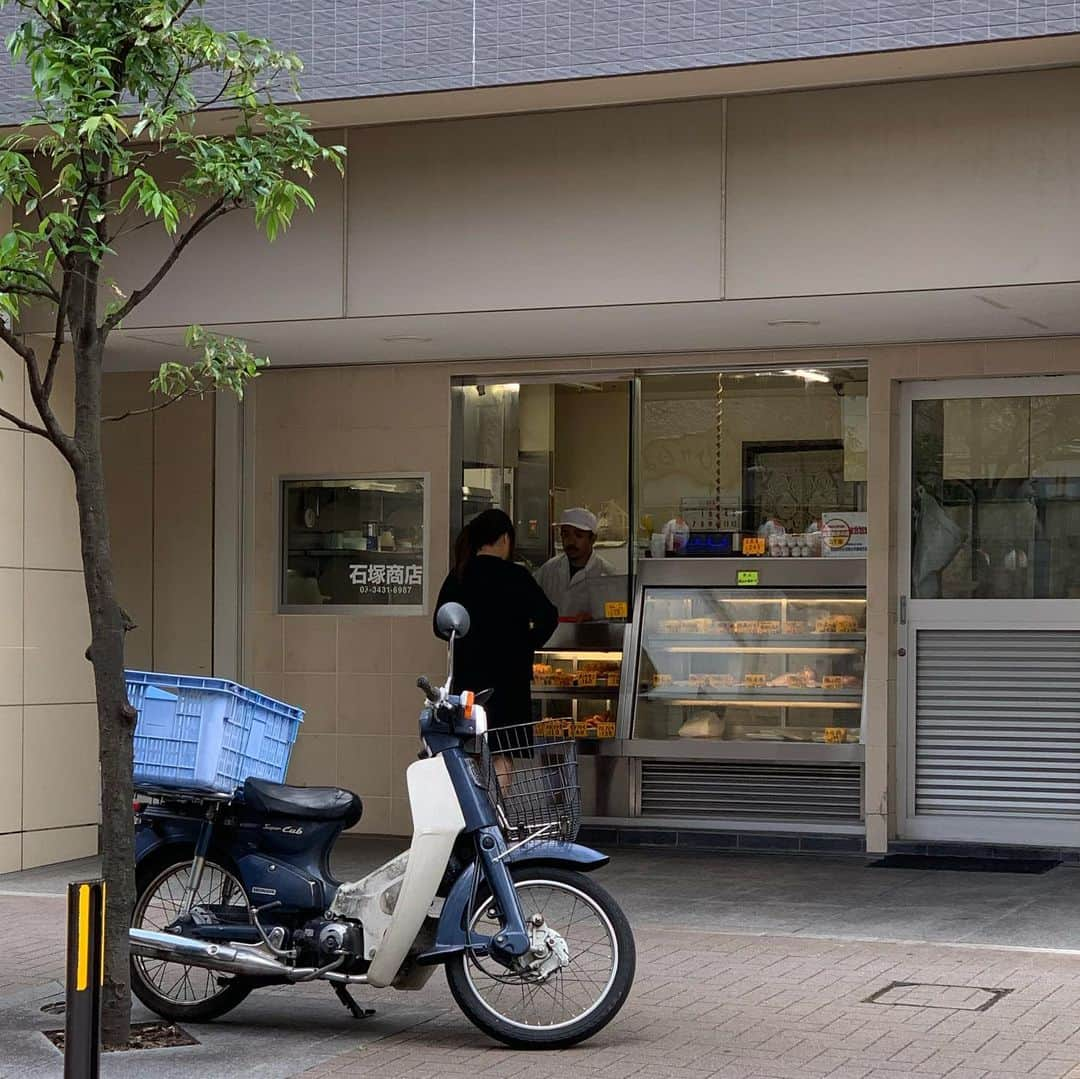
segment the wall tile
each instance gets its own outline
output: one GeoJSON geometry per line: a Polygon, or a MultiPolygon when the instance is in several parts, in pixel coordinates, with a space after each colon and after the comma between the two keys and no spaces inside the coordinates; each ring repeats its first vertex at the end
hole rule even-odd
{"type": "Polygon", "coordinates": [[[287,673],[300,672],[332,672],[336,669],[337,655],[337,619],[329,615],[287,615],[282,617],[284,622],[284,669],[287,673]]]}
{"type": "Polygon", "coordinates": [[[391,733],[391,680],[388,675],[338,674],[338,714],[337,727],[339,734],[389,737],[391,733]]]}
{"type": "Polygon", "coordinates": [[[74,480],[69,465],[53,446],[40,437],[25,438],[25,563],[28,568],[82,570],[74,480]]]}
{"type": "Polygon", "coordinates": [[[390,826],[390,809],[391,799],[387,797],[364,797],[361,792],[356,792],[361,794],[363,805],[363,815],[359,823],[353,828],[349,830],[349,834],[360,834],[387,835],[392,834],[390,826]]]}
{"type": "Polygon", "coordinates": [[[24,575],[25,633],[24,676],[24,699],[27,704],[72,704],[94,700],[92,669],[85,656],[91,635],[82,572],[27,570],[24,575]]]}
{"type": "Polygon", "coordinates": [[[333,674],[300,674],[290,673],[283,676],[282,690],[285,702],[305,710],[305,715],[302,729],[309,734],[335,733],[336,729],[337,703],[337,679],[333,674]]]}
{"type": "Polygon", "coordinates": [[[98,757],[98,738],[96,712],[93,704],[26,706],[24,713],[23,737],[23,826],[27,829],[44,829],[97,823],[99,817],[100,791],[98,757]]]}
{"type": "Polygon", "coordinates": [[[22,833],[11,833],[9,834],[0,834],[0,874],[19,871],[22,867],[22,833]]]}
{"type": "Polygon", "coordinates": [[[0,567],[22,567],[24,556],[24,447],[29,438],[18,431],[6,430],[0,426],[0,496],[3,500],[3,510],[0,514],[0,567]]]}
{"type": "Polygon", "coordinates": [[[391,748],[391,739],[380,737],[350,736],[338,735],[338,784],[357,793],[363,798],[389,798],[392,787],[389,763],[391,748]]]}
{"type": "Polygon", "coordinates": [[[0,710],[0,834],[18,831],[22,828],[23,760],[23,709],[18,706],[2,706],[0,710]]]}
{"type": "Polygon", "coordinates": [[[343,617],[338,618],[338,647],[337,670],[343,673],[385,674],[391,672],[391,634],[389,630],[389,620],[381,618],[343,617]]]}
{"type": "Polygon", "coordinates": [[[23,573],[22,569],[0,568],[0,705],[22,705],[24,681],[23,673],[24,657],[23,653],[24,631],[23,608],[23,573]]]}
{"type": "Polygon", "coordinates": [[[291,756],[287,777],[287,782],[294,785],[307,786],[334,786],[338,784],[337,774],[338,738],[334,735],[305,734],[302,727],[291,756]]]}
{"type": "MultiPolygon", "coordinates": [[[[4,345],[0,345],[0,399],[0,408],[24,420],[25,368],[21,359],[4,345]]],[[[14,425],[5,420],[0,420],[0,430],[14,429],[14,425]]]]}
{"type": "Polygon", "coordinates": [[[391,798],[390,807],[389,834],[397,836],[411,836],[413,827],[410,805],[407,799],[399,798],[391,798]]]}
{"type": "Polygon", "coordinates": [[[22,840],[24,870],[91,856],[98,852],[98,826],[94,826],[70,827],[39,831],[30,831],[23,833],[22,840]]]}
{"type": "Polygon", "coordinates": [[[280,672],[284,670],[284,659],[283,640],[285,616],[266,614],[252,614],[247,617],[247,633],[251,649],[250,669],[254,672],[280,672]]]}
{"type": "Polygon", "coordinates": [[[395,674],[412,675],[414,680],[419,674],[426,674],[441,681],[445,674],[447,655],[446,644],[434,636],[430,617],[394,618],[390,627],[391,643],[391,669],[395,674]]]}

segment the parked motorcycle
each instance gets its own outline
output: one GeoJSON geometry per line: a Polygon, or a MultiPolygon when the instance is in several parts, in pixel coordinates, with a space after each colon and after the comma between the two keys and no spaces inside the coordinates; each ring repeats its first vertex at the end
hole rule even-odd
{"type": "Polygon", "coordinates": [[[438,611],[437,626],[449,643],[449,674],[440,688],[418,679],[427,701],[420,715],[421,758],[406,770],[414,830],[410,849],[359,881],[340,884],[330,873],[330,855],[339,834],[359,821],[363,808],[357,795],[338,788],[303,788],[250,779],[232,796],[186,787],[140,787],[136,815],[137,897],[130,934],[133,992],[160,1017],[183,1022],[204,1022],[226,1014],[258,987],[323,980],[358,1019],[369,1013],[350,996],[351,986],[419,990],[439,965],[444,966],[452,995],[466,1016],[486,1034],[514,1048],[564,1048],[593,1036],[615,1017],[630,991],[635,969],[635,944],[628,920],[609,893],[585,873],[607,864],[608,857],[574,842],[581,814],[575,742],[570,738],[542,736],[533,724],[487,731],[484,692],[451,694],[454,642],[468,632],[469,615],[461,605],[447,604],[438,611]]]}

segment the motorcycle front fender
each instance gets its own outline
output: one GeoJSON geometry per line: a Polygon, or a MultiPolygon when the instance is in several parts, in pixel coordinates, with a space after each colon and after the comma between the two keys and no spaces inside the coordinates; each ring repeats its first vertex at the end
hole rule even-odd
{"type": "MultiPolygon", "coordinates": [[[[478,867],[474,861],[458,877],[444,903],[440,916],[434,947],[418,956],[416,962],[421,965],[444,963],[465,950],[468,912],[478,867]]],[[[604,867],[610,860],[607,855],[582,845],[560,841],[539,841],[511,851],[505,860],[514,867],[531,866],[546,866],[587,872],[604,867]]]]}

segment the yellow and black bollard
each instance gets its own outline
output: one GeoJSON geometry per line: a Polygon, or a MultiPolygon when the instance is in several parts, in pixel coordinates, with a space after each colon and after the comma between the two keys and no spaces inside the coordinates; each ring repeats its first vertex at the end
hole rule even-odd
{"type": "Polygon", "coordinates": [[[66,1014],[64,1052],[64,1079],[98,1079],[100,1063],[100,1030],[101,996],[104,972],[105,883],[100,881],[70,883],[68,889],[66,1014]]]}

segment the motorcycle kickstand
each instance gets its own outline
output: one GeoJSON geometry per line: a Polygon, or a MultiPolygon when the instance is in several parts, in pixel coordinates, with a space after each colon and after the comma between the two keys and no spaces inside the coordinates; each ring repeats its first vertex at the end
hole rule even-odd
{"type": "Polygon", "coordinates": [[[332,987],[338,998],[355,1019],[363,1019],[375,1015],[375,1008],[363,1008],[353,999],[346,985],[339,983],[332,983],[332,987]]]}

